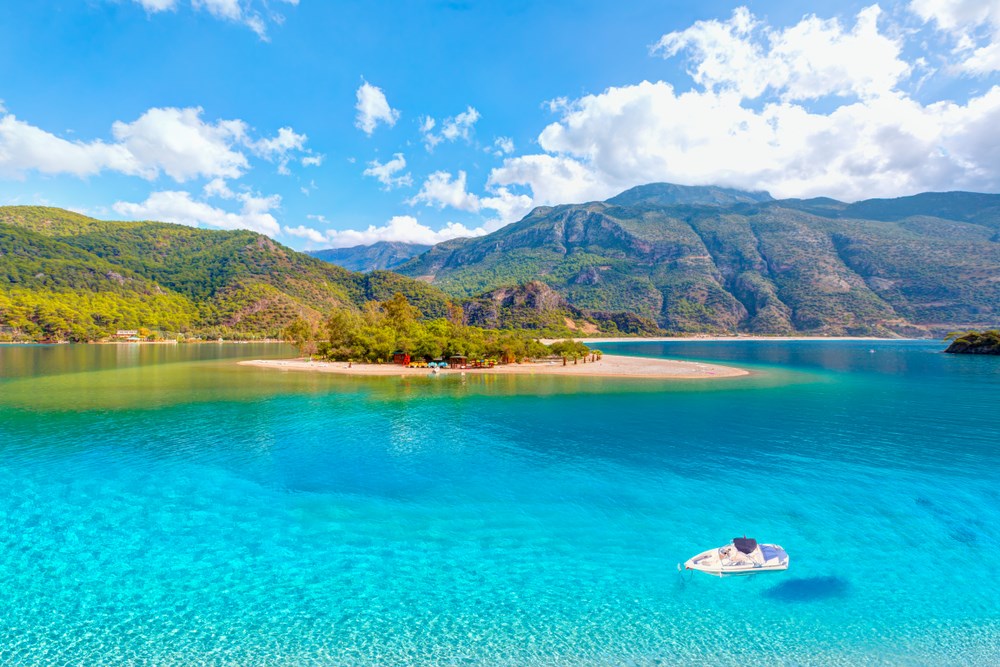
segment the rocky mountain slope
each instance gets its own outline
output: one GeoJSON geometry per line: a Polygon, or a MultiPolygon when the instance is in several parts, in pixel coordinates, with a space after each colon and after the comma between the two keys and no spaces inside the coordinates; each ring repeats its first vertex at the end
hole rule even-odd
{"type": "Polygon", "coordinates": [[[763,333],[870,334],[921,333],[994,323],[1000,316],[1000,195],[954,192],[848,204],[831,199],[773,200],[767,194],[655,184],[638,187],[605,202],[538,208],[521,221],[486,236],[445,242],[398,267],[396,271],[431,283],[456,296],[470,296],[539,279],[564,297],[571,306],[586,310],[625,311],[656,320],[664,328],[679,331],[741,331],[763,333]]]}

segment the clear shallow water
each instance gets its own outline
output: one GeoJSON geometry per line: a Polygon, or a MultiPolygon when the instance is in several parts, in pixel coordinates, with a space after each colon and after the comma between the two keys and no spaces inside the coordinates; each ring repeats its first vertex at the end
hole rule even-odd
{"type": "Polygon", "coordinates": [[[676,382],[510,377],[360,379],[266,371],[233,365],[234,357],[282,356],[288,349],[261,346],[121,347],[0,347],[0,621],[0,664],[585,664],[995,664],[1000,662],[1000,603],[995,553],[1000,534],[1000,359],[944,356],[938,343],[731,342],[601,345],[606,351],[728,361],[757,371],[747,379],[676,382]],[[788,573],[722,580],[678,574],[675,563],[742,532],[785,545],[793,560],[788,573]]]}

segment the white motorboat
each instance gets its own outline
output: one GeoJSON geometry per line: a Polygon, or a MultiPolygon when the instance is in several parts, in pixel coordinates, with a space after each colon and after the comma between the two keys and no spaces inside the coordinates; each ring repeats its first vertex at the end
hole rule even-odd
{"type": "Polygon", "coordinates": [[[781,546],[774,544],[758,544],[754,538],[733,538],[732,543],[715,549],[710,549],[695,556],[685,562],[685,569],[700,571],[718,576],[743,575],[787,570],[789,565],[789,556],[781,546]]]}

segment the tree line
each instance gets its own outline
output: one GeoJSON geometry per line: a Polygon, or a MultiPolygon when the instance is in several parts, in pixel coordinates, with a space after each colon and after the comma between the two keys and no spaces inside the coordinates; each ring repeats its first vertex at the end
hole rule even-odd
{"type": "Polygon", "coordinates": [[[400,292],[385,301],[368,301],[360,312],[346,309],[335,309],[319,327],[301,318],[297,319],[284,330],[283,337],[303,353],[337,361],[363,361],[376,363],[390,361],[396,352],[406,354],[413,359],[447,359],[454,356],[463,356],[472,359],[494,359],[504,364],[553,355],[576,359],[597,353],[582,343],[562,340],[550,346],[543,344],[527,332],[518,330],[492,330],[464,324],[462,309],[457,305],[450,305],[446,317],[428,319],[400,292]]]}

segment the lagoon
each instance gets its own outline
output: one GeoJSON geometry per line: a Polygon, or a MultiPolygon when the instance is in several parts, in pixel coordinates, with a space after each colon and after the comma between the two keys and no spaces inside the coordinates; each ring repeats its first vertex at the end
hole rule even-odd
{"type": "Polygon", "coordinates": [[[0,346],[0,618],[0,664],[487,664],[491,665],[722,664],[986,664],[1000,662],[1000,608],[992,559],[1000,533],[1000,359],[943,355],[941,343],[923,341],[687,341],[600,344],[605,352],[721,362],[754,371],[746,378],[676,381],[510,376],[366,378],[272,372],[235,364],[240,359],[292,356],[290,347],[254,345],[128,346],[0,346]],[[788,573],[723,580],[677,573],[676,563],[742,533],[784,545],[793,559],[788,573]]]}

